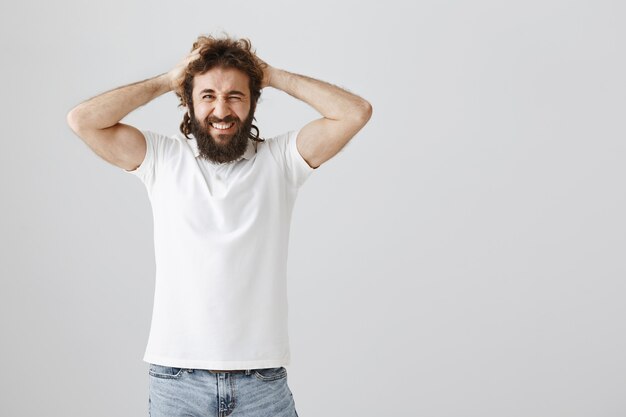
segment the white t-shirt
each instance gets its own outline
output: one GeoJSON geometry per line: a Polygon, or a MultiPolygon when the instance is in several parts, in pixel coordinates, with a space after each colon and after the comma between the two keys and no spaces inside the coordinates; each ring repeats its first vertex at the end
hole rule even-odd
{"type": "Polygon", "coordinates": [[[196,140],[177,135],[169,137],[144,130],[147,146],[146,158],[135,171],[125,171],[139,177],[146,187],[153,211],[156,275],[154,301],[150,331],[144,361],[165,366],[201,369],[250,369],[286,366],[290,359],[288,335],[286,270],[291,214],[298,190],[313,170],[302,157],[296,147],[297,132],[292,132],[257,143],[250,141],[243,157],[233,163],[218,164],[199,157],[196,140]]]}

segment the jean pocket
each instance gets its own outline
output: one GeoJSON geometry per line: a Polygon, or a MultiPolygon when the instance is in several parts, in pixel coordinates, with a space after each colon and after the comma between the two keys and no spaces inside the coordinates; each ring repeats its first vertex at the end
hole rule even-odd
{"type": "Polygon", "coordinates": [[[269,368],[255,369],[253,372],[255,377],[260,380],[265,381],[273,381],[281,379],[287,377],[287,370],[283,367],[278,367],[274,368],[269,368]]]}
{"type": "Polygon", "coordinates": [[[176,379],[180,378],[185,370],[182,368],[171,367],[154,364],[150,364],[149,369],[149,375],[157,378],[168,379],[176,379]]]}

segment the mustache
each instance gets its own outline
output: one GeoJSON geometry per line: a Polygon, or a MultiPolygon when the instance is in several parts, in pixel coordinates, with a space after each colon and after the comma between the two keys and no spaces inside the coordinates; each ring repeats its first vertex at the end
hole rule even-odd
{"type": "Polygon", "coordinates": [[[205,120],[205,124],[214,123],[229,123],[234,122],[240,125],[241,121],[238,117],[231,115],[229,115],[224,118],[220,118],[213,116],[208,116],[205,120]]]}

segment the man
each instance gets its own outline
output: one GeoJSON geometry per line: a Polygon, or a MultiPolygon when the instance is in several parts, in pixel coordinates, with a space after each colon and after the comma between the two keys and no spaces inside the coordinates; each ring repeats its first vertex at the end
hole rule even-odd
{"type": "Polygon", "coordinates": [[[290,362],[287,329],[286,264],[291,212],[298,190],[313,170],[337,154],[372,116],[369,102],[330,84],[275,68],[257,58],[248,40],[200,36],[194,44],[191,53],[172,70],[153,78],[109,91],[76,106],[68,115],[68,124],[94,152],[107,161],[140,178],[146,187],[153,208],[156,273],[154,304],[150,334],[144,358],[150,365],[150,416],[226,416],[234,412],[239,416],[297,416],[284,366],[290,362]],[[299,129],[264,141],[253,121],[258,99],[264,87],[277,88],[311,105],[323,116],[299,129]],[[169,137],[119,123],[128,113],[169,91],[175,91],[187,112],[180,127],[182,134],[169,137]]]}

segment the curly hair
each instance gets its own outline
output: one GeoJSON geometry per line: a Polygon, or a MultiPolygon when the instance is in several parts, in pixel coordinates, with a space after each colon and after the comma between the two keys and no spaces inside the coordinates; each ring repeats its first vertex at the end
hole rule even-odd
{"type": "MultiPolygon", "coordinates": [[[[250,115],[254,112],[258,100],[261,94],[261,89],[263,78],[263,68],[265,64],[257,58],[251,44],[248,39],[216,38],[212,36],[199,36],[192,46],[192,51],[199,49],[199,58],[189,63],[185,72],[185,76],[175,90],[181,105],[189,108],[189,113],[185,113],[180,129],[186,138],[191,133],[190,128],[191,115],[193,115],[193,101],[192,94],[194,77],[198,74],[202,74],[214,68],[235,68],[248,75],[251,98],[250,115]]],[[[261,141],[258,128],[252,124],[250,139],[261,141]]]]}

